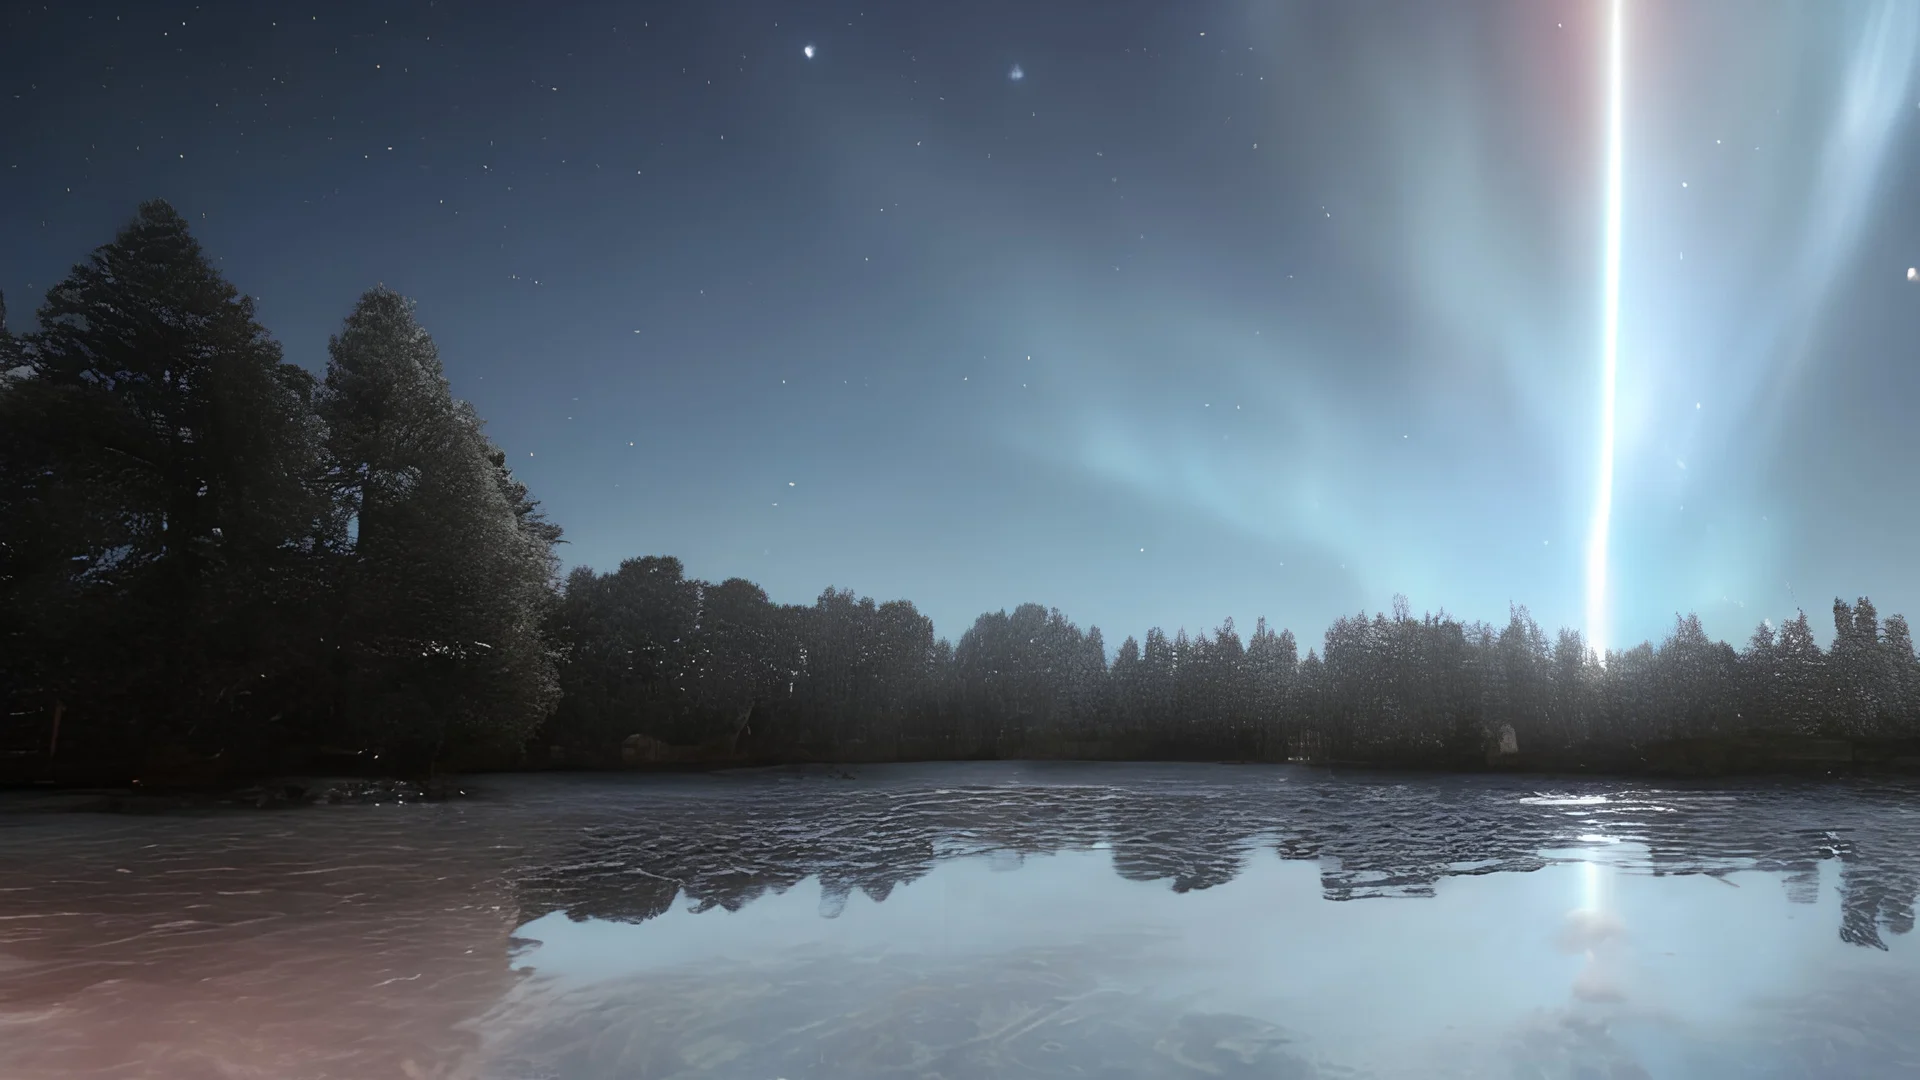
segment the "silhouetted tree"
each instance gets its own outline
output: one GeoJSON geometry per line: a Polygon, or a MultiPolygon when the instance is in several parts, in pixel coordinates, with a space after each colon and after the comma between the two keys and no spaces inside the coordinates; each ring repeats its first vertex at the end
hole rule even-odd
{"type": "Polygon", "coordinates": [[[4,292],[0,292],[0,379],[4,379],[12,375],[24,363],[19,341],[11,332],[7,322],[4,292]]]}
{"type": "Polygon", "coordinates": [[[307,618],[320,584],[319,563],[332,537],[321,473],[321,431],[311,408],[312,378],[281,358],[280,347],[255,320],[252,302],[219,275],[173,208],[150,201],[120,233],[49,291],[25,343],[8,340],[4,367],[24,369],[7,381],[0,427],[8,431],[0,507],[7,563],[4,620],[14,631],[6,662],[14,677],[55,699],[67,718],[64,739],[77,750],[117,756],[164,744],[207,754],[251,754],[286,735],[278,729],[311,690],[316,626],[307,618]]]}
{"type": "Polygon", "coordinates": [[[1246,655],[1246,675],[1250,704],[1249,719],[1256,736],[1256,756],[1269,759],[1284,756],[1296,726],[1291,698],[1299,661],[1294,637],[1290,631],[1274,632],[1261,617],[1248,644],[1246,655]]]}
{"type": "Polygon", "coordinates": [[[1177,738],[1181,720],[1176,709],[1176,649],[1160,627],[1152,627],[1146,632],[1140,668],[1140,698],[1137,710],[1144,728],[1163,743],[1167,740],[1177,738]]]}
{"type": "Polygon", "coordinates": [[[592,759],[614,756],[623,737],[640,733],[667,741],[697,741],[706,734],[690,726],[685,715],[691,703],[692,642],[700,611],[699,583],[685,578],[681,561],[670,557],[627,559],[614,572],[602,575],[582,566],[569,573],[555,619],[555,636],[566,660],[560,671],[562,695],[549,738],[592,759]]]}
{"type": "Polygon", "coordinates": [[[731,747],[746,733],[755,709],[767,710],[788,679],[777,664],[775,609],[762,589],[745,579],[732,578],[716,586],[699,587],[699,620],[690,647],[689,705],[705,714],[700,725],[709,738],[724,738],[731,747]]]}
{"type": "Polygon", "coordinates": [[[352,519],[352,537],[344,560],[337,640],[343,701],[339,729],[393,753],[430,762],[448,755],[501,754],[518,748],[552,709],[557,695],[553,658],[542,632],[555,569],[552,545],[559,538],[513,479],[469,406],[453,398],[432,340],[414,319],[410,302],[379,287],[365,294],[330,344],[327,376],[320,400],[339,503],[352,519]]]}
{"type": "Polygon", "coordinates": [[[1564,628],[1558,632],[1552,659],[1550,729],[1546,734],[1549,746],[1570,747],[1586,743],[1593,735],[1594,708],[1599,672],[1597,661],[1577,631],[1564,628]]]}
{"type": "Polygon", "coordinates": [[[1110,704],[1107,716],[1109,730],[1121,736],[1131,738],[1138,735],[1144,725],[1143,708],[1142,658],[1139,643],[1130,635],[1121,644],[1109,670],[1110,704]]]}
{"type": "Polygon", "coordinates": [[[1677,616],[1675,628],[1658,651],[1655,664],[1654,706],[1647,714],[1646,737],[1667,738],[1724,734],[1732,730],[1737,704],[1735,693],[1737,686],[1736,657],[1730,646],[1708,640],[1696,615],[1677,616]]]}
{"type": "Polygon", "coordinates": [[[1882,727],[1891,735],[1913,734],[1920,719],[1920,669],[1917,665],[1913,642],[1907,621],[1903,615],[1895,614],[1888,617],[1883,628],[1882,645],[1887,665],[1887,701],[1882,714],[1882,727]]]}
{"type": "Polygon", "coordinates": [[[1769,620],[1762,620],[1750,637],[1741,660],[1741,727],[1748,731],[1766,730],[1783,725],[1786,715],[1780,693],[1782,672],[1777,633],[1769,620]]]}
{"type": "Polygon", "coordinates": [[[1795,617],[1783,624],[1772,652],[1775,676],[1773,697],[1777,729],[1798,734],[1811,734],[1831,726],[1831,712],[1824,706],[1825,658],[1814,639],[1804,611],[1797,611],[1795,617]]]}

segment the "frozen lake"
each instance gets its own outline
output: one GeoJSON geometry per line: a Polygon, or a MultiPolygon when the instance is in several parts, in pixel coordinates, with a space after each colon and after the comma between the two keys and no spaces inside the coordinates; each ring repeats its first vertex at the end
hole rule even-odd
{"type": "Polygon", "coordinates": [[[1273,767],[976,764],[750,772],[702,777],[544,776],[482,778],[460,802],[128,816],[34,810],[26,799],[0,800],[0,1077],[848,1078],[853,1077],[1863,1077],[1920,1075],[1920,946],[1910,932],[1920,877],[1920,785],[1905,782],[1652,784],[1347,774],[1273,767]]]}

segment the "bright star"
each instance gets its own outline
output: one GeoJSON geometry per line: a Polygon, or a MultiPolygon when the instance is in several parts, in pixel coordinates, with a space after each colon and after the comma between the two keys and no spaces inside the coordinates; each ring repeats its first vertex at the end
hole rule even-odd
{"type": "Polygon", "coordinates": [[[803,47],[803,54],[806,58],[811,59],[815,57],[815,45],[808,44],[803,47]]]}

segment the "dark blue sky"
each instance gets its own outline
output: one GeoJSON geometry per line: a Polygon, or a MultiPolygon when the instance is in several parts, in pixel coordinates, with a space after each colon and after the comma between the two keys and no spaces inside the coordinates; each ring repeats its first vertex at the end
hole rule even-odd
{"type": "MultiPolygon", "coordinates": [[[[607,569],[629,554],[676,553],[698,577],[749,576],[783,602],[806,602],[829,584],[914,601],[953,637],[980,612],[1035,599],[1122,636],[1265,615],[1315,641],[1331,618],[1409,595],[1414,607],[1500,621],[1516,601],[1550,625],[1584,625],[1583,554],[1597,471],[1603,136],[1601,0],[1432,3],[503,4],[454,2],[193,4],[65,1],[0,6],[0,281],[21,331],[48,286],[151,196],[172,200],[296,361],[320,369],[328,337],[361,291],[381,281],[415,298],[455,383],[568,534],[567,559],[607,569]]],[[[1920,4],[1628,1],[1620,448],[1611,566],[1617,640],[1661,636],[1681,609],[1737,642],[1760,620],[1862,594],[1920,616],[1916,332],[1916,86],[1920,4]]]]}

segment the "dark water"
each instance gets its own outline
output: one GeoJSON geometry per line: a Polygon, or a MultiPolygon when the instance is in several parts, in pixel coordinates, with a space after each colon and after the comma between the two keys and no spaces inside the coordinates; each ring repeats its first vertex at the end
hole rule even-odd
{"type": "Polygon", "coordinates": [[[1920,1077],[1920,949],[1910,932],[1920,877],[1920,785],[1872,782],[1683,786],[1334,775],[1290,768],[984,764],[743,773],[719,777],[492,777],[456,803],[131,816],[56,812],[0,800],[0,1077],[742,1077],[1920,1077]]]}

